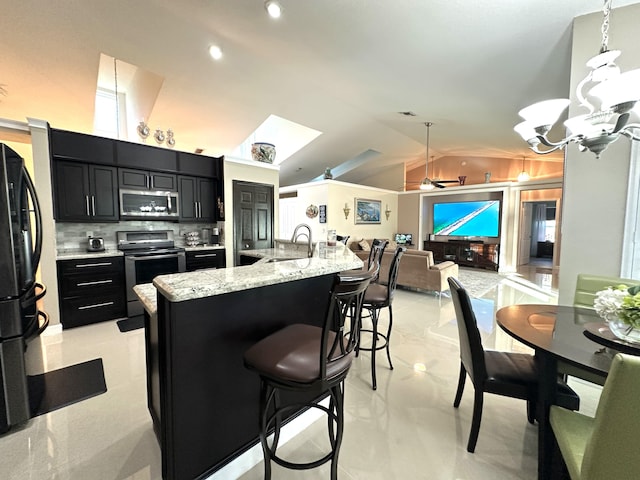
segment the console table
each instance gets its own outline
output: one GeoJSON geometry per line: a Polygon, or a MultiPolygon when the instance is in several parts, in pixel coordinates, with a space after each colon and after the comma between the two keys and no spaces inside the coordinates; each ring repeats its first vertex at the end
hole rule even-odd
{"type": "Polygon", "coordinates": [[[428,240],[424,242],[424,250],[428,250],[433,252],[434,260],[438,262],[447,261],[453,261],[459,265],[498,271],[498,262],[499,244],[490,244],[479,242],[458,240],[452,241],[430,241],[428,240]]]}

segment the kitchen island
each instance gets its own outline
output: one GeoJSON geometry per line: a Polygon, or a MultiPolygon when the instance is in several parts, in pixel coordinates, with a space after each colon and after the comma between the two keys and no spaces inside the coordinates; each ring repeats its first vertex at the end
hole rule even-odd
{"type": "MultiPolygon", "coordinates": [[[[322,257],[285,259],[289,256],[299,257],[299,252],[291,253],[278,249],[243,252],[261,259],[253,265],[157,276],[151,285],[138,285],[134,289],[145,307],[145,333],[147,364],[148,405],[161,449],[163,479],[186,479],[203,478],[219,469],[258,442],[259,377],[243,367],[243,354],[246,349],[268,335],[292,323],[322,324],[333,279],[337,272],[362,267],[362,261],[343,245],[324,251],[322,257]]],[[[292,401],[295,397],[285,397],[283,401],[292,401]]]]}

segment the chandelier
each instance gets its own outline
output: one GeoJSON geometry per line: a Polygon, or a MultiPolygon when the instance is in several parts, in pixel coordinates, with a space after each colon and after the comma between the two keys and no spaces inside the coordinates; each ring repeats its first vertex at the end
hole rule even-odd
{"type": "Polygon", "coordinates": [[[633,131],[640,128],[639,123],[629,123],[631,111],[640,99],[640,69],[635,69],[622,74],[614,61],[622,53],[618,50],[608,50],[608,36],[611,0],[605,0],[603,10],[604,16],[601,29],[602,35],[602,42],[599,54],[590,59],[586,64],[591,70],[588,74],[577,86],[576,93],[580,106],[585,107],[588,113],[569,118],[564,124],[568,131],[567,137],[557,142],[549,141],[547,134],[571,102],[567,99],[555,99],[538,102],[519,111],[519,115],[525,120],[513,128],[528,144],[536,154],[545,154],[561,149],[569,143],[577,143],[580,151],[591,151],[598,157],[613,142],[623,135],[632,140],[640,140],[640,132],[633,131]],[[541,151],[540,146],[549,147],[541,151]]]}

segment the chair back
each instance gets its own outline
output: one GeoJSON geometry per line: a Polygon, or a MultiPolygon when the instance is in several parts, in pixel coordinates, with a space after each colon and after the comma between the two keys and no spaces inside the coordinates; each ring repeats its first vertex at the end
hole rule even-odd
{"type": "Polygon", "coordinates": [[[623,479],[640,478],[640,455],[638,455],[638,437],[640,430],[640,416],[638,412],[638,400],[640,396],[640,357],[617,353],[614,357],[610,371],[603,388],[595,416],[593,432],[586,445],[581,470],[581,478],[586,480],[595,479],[623,479]]]}
{"type": "Polygon", "coordinates": [[[574,297],[574,306],[591,309],[594,310],[594,303],[596,292],[606,289],[608,287],[624,284],[628,286],[640,285],[640,281],[636,280],[617,277],[603,276],[588,274],[578,274],[577,279],[574,297]]]}
{"type": "Polygon", "coordinates": [[[354,350],[358,342],[358,326],[360,322],[364,295],[372,277],[378,273],[378,267],[374,265],[372,269],[348,275],[336,275],[330,294],[330,298],[322,334],[322,339],[320,359],[320,379],[326,379],[332,370],[342,371],[345,360],[354,350]],[[344,325],[348,320],[350,325],[344,325]],[[337,367],[332,369],[333,364],[337,367]]]}
{"type": "Polygon", "coordinates": [[[472,380],[475,385],[480,385],[487,377],[486,367],[484,357],[484,350],[482,344],[480,333],[478,329],[476,319],[468,293],[459,281],[453,277],[449,277],[448,281],[455,310],[459,336],[460,350],[460,355],[461,361],[472,380]]]}
{"type": "Polygon", "coordinates": [[[390,267],[388,280],[387,287],[387,305],[391,305],[393,298],[397,285],[397,281],[399,269],[399,264],[402,256],[406,250],[406,247],[398,246],[394,254],[390,267]]]}
{"type": "MultiPolygon", "coordinates": [[[[372,246],[369,255],[368,259],[367,268],[370,270],[375,261],[379,265],[381,265],[384,251],[389,242],[386,240],[373,239],[372,246]]],[[[378,273],[373,279],[372,277],[371,283],[375,283],[378,281],[379,275],[378,273]]]]}

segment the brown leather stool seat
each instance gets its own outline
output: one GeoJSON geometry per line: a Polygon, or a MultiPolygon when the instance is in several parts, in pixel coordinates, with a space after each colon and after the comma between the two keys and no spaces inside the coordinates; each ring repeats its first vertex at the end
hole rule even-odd
{"type": "Polygon", "coordinates": [[[264,457],[265,479],[271,479],[271,460],[284,467],[298,470],[314,468],[331,460],[331,480],[337,479],[337,464],[344,426],[343,404],[344,398],[344,382],[352,362],[354,351],[358,341],[358,326],[365,291],[373,275],[377,274],[378,267],[368,270],[359,271],[357,275],[336,275],[329,296],[324,323],[322,327],[305,324],[293,324],[278,331],[256,343],[245,352],[244,359],[245,366],[259,375],[261,384],[260,403],[260,439],[264,457]],[[303,463],[296,463],[280,458],[276,452],[283,420],[306,407],[318,408],[328,415],[328,432],[331,449],[327,454],[314,461],[303,463]],[[283,391],[306,393],[306,398],[316,399],[305,403],[282,404],[279,393],[283,391]],[[329,407],[322,405],[316,400],[329,396],[329,407]],[[267,440],[268,433],[273,429],[274,435],[270,446],[267,440]],[[350,324],[345,327],[346,319],[350,319],[350,324]]]}
{"type": "MultiPolygon", "coordinates": [[[[245,363],[265,377],[275,382],[293,382],[303,384],[312,384],[320,379],[320,364],[318,360],[321,354],[320,341],[322,329],[318,327],[304,324],[294,324],[285,328],[257,343],[245,353],[245,363]]],[[[352,355],[345,355],[327,364],[326,375],[326,381],[329,382],[338,376],[343,374],[350,368],[352,361],[352,355]]],[[[333,344],[335,337],[335,332],[329,332],[328,343],[333,344]]]]}

